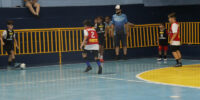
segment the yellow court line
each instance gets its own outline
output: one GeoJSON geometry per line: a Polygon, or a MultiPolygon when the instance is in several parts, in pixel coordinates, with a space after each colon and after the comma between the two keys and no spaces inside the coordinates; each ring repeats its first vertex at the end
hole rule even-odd
{"type": "Polygon", "coordinates": [[[182,67],[177,68],[173,67],[168,67],[157,69],[155,69],[143,72],[137,75],[137,79],[138,78],[145,81],[152,83],[167,85],[179,86],[188,87],[196,88],[200,88],[200,80],[199,82],[200,76],[200,64],[195,64],[193,65],[185,65],[182,67]]]}

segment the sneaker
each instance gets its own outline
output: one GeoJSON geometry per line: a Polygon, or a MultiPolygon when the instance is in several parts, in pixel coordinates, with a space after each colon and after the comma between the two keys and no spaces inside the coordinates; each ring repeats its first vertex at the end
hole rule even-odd
{"type": "Polygon", "coordinates": [[[162,59],[163,58],[158,58],[157,61],[161,61],[162,59]]]}
{"type": "Polygon", "coordinates": [[[100,59],[100,62],[104,62],[104,60],[102,59],[100,59]]]}
{"type": "Polygon", "coordinates": [[[102,74],[102,66],[100,66],[98,72],[98,74],[102,74]]]}
{"type": "Polygon", "coordinates": [[[119,60],[119,56],[115,56],[115,60],[119,60]]]}
{"type": "Polygon", "coordinates": [[[182,66],[181,62],[180,64],[177,64],[173,67],[182,67],[182,66]]]}
{"type": "Polygon", "coordinates": [[[124,60],[128,60],[127,55],[124,55],[123,58],[124,60]]]}
{"type": "Polygon", "coordinates": [[[84,72],[88,72],[93,69],[91,68],[93,67],[88,66],[84,72]]]}

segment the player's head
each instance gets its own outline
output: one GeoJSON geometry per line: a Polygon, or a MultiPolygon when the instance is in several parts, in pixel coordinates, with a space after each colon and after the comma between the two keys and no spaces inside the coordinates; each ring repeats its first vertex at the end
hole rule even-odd
{"type": "Polygon", "coordinates": [[[108,16],[105,17],[105,22],[108,23],[111,21],[110,17],[108,16]]]}
{"type": "Polygon", "coordinates": [[[176,13],[171,13],[168,15],[168,19],[170,23],[174,23],[176,20],[176,13]]]}
{"type": "Polygon", "coordinates": [[[8,21],[7,22],[7,28],[10,30],[14,29],[13,28],[13,24],[15,23],[11,20],[10,20],[8,21]]]}
{"type": "Polygon", "coordinates": [[[118,15],[122,13],[122,11],[120,5],[116,5],[115,10],[116,10],[116,14],[118,14],[118,15]]]}
{"type": "Polygon", "coordinates": [[[165,23],[160,23],[159,26],[160,29],[164,29],[165,27],[165,23]]]}
{"type": "Polygon", "coordinates": [[[102,23],[103,22],[103,18],[104,17],[100,16],[98,17],[97,18],[97,23],[102,23]]]}
{"type": "Polygon", "coordinates": [[[92,27],[92,23],[91,20],[84,20],[83,23],[84,27],[92,27]]]}

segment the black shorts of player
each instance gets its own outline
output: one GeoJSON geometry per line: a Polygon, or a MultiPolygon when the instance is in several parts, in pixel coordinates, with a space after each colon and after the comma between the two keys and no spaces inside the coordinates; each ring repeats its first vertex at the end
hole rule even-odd
{"type": "Polygon", "coordinates": [[[104,46],[105,41],[105,37],[103,33],[99,34],[98,33],[99,45],[103,45],[104,46]]]}
{"type": "Polygon", "coordinates": [[[172,45],[169,47],[171,47],[171,51],[173,52],[177,52],[175,51],[180,50],[180,46],[176,46],[172,45]]]}
{"type": "Polygon", "coordinates": [[[122,42],[122,46],[125,47],[127,46],[127,35],[123,33],[121,34],[117,34],[114,36],[115,46],[115,47],[119,47],[120,45],[120,40],[122,42]]]}
{"type": "Polygon", "coordinates": [[[9,54],[7,55],[10,55],[12,50],[14,50],[14,42],[12,41],[4,41],[5,45],[3,46],[4,50],[9,54]]]}
{"type": "Polygon", "coordinates": [[[98,50],[86,50],[84,49],[83,53],[86,54],[91,53],[94,57],[98,57],[98,50]]]}

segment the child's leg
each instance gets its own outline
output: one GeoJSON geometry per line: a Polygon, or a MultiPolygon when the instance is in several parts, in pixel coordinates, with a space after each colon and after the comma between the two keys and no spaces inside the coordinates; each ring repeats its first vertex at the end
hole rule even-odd
{"type": "Polygon", "coordinates": [[[33,15],[37,15],[37,14],[34,9],[31,3],[29,1],[28,3],[27,1],[26,6],[30,11],[33,15]]]}
{"type": "Polygon", "coordinates": [[[99,67],[98,74],[102,74],[102,68],[100,60],[98,58],[98,51],[93,51],[93,53],[95,57],[94,58],[96,62],[99,67]]]}
{"type": "Polygon", "coordinates": [[[182,56],[179,50],[176,51],[178,52],[176,52],[178,56],[178,62],[181,64],[182,63],[181,58],[182,60],[182,56]]]}
{"type": "Polygon", "coordinates": [[[34,6],[36,9],[36,14],[39,15],[40,11],[40,4],[39,3],[35,3],[34,6]]]}
{"type": "Polygon", "coordinates": [[[100,59],[103,59],[104,47],[103,45],[100,45],[100,59]]]}
{"type": "Polygon", "coordinates": [[[87,53],[82,53],[82,56],[86,63],[87,67],[91,67],[91,66],[87,58],[87,53]]]}
{"type": "Polygon", "coordinates": [[[13,65],[15,65],[15,55],[13,49],[11,52],[11,56],[13,65]]]}
{"type": "Polygon", "coordinates": [[[164,49],[164,59],[167,59],[167,56],[168,46],[165,46],[164,49]]]}
{"type": "Polygon", "coordinates": [[[159,46],[158,49],[159,58],[162,58],[162,46],[159,46]]]}

